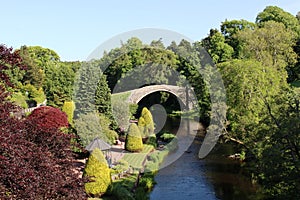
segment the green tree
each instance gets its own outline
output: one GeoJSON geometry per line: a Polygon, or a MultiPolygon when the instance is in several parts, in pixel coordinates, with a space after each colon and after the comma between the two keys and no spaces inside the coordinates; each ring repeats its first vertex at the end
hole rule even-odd
{"type": "Polygon", "coordinates": [[[79,70],[75,80],[75,86],[73,98],[75,105],[76,108],[74,118],[78,118],[80,114],[85,114],[96,111],[95,102],[95,93],[97,89],[97,84],[102,74],[100,68],[95,65],[95,63],[91,62],[84,62],[79,70]]]}
{"type": "Polygon", "coordinates": [[[234,60],[232,61],[219,64],[218,66],[221,72],[226,89],[227,95],[228,117],[228,121],[230,125],[230,132],[227,134],[232,134],[232,137],[244,144],[250,148],[255,144],[262,141],[265,136],[261,132],[265,118],[269,118],[268,109],[268,105],[277,110],[276,102],[281,94],[288,85],[282,81],[282,76],[278,70],[274,68],[266,67],[260,62],[253,60],[234,60]]]}
{"type": "Polygon", "coordinates": [[[80,139],[83,146],[87,146],[93,139],[97,137],[111,144],[113,144],[114,143],[117,136],[117,134],[113,131],[109,129],[110,121],[110,120],[106,118],[103,114],[99,114],[95,112],[90,112],[92,113],[81,114],[78,118],[74,120],[74,125],[78,135],[80,136],[80,139]]]}
{"type": "Polygon", "coordinates": [[[90,182],[85,183],[85,187],[86,193],[92,196],[93,197],[99,197],[105,193],[110,185],[111,185],[111,179],[110,170],[108,166],[107,162],[102,152],[97,148],[95,148],[89,158],[87,162],[86,166],[84,170],[84,176],[90,178],[90,182]]]}
{"type": "Polygon", "coordinates": [[[121,132],[125,132],[128,128],[129,126],[129,122],[132,114],[130,112],[130,105],[127,100],[129,93],[126,93],[122,94],[116,94],[112,95],[112,109],[113,115],[116,121],[121,132]]]}
{"type": "Polygon", "coordinates": [[[281,71],[286,71],[286,67],[295,65],[297,56],[292,47],[295,45],[295,34],[291,31],[285,28],[283,24],[273,21],[269,21],[264,23],[263,27],[253,30],[246,30],[238,32],[238,37],[243,43],[243,54],[245,58],[253,58],[261,62],[266,66],[274,67],[281,71]]]}
{"type": "Polygon", "coordinates": [[[45,78],[45,73],[43,67],[37,63],[30,50],[33,47],[29,47],[29,50],[26,46],[22,46],[19,51],[20,51],[20,56],[21,56],[23,61],[27,67],[26,73],[24,75],[23,80],[24,84],[30,84],[37,88],[37,89],[42,88],[45,78]]]}
{"type": "Polygon", "coordinates": [[[163,42],[162,43],[162,38],[158,39],[160,40],[153,40],[150,44],[150,46],[157,48],[165,49],[163,42]]]}
{"type": "Polygon", "coordinates": [[[68,101],[72,100],[73,91],[75,75],[75,71],[71,68],[73,67],[64,63],[60,63],[48,70],[46,74],[47,78],[47,85],[45,86],[45,90],[50,103],[48,104],[58,107],[62,107],[64,101],[68,101]]]}
{"type": "Polygon", "coordinates": [[[209,36],[203,39],[202,42],[203,47],[207,50],[210,55],[215,63],[223,62],[228,60],[232,58],[234,51],[232,47],[226,43],[225,42],[225,38],[219,31],[215,29],[211,29],[210,32],[209,36]]]}
{"type": "Polygon", "coordinates": [[[142,150],[143,148],[143,144],[141,135],[140,131],[138,127],[135,123],[131,123],[133,124],[130,124],[127,135],[126,136],[125,145],[125,149],[132,152],[138,152],[142,150]]]}
{"type": "Polygon", "coordinates": [[[141,115],[138,121],[138,126],[140,129],[142,134],[143,135],[141,136],[146,138],[154,134],[154,124],[152,115],[150,111],[145,107],[142,110],[141,115]]]}
{"type": "Polygon", "coordinates": [[[300,132],[299,134],[300,127],[300,123],[299,119],[300,115],[300,105],[299,101],[300,97],[300,92],[288,91],[284,97],[285,102],[281,103],[281,108],[279,113],[273,112],[275,111],[269,108],[269,112],[273,117],[271,123],[276,124],[273,129],[270,129],[272,135],[269,139],[264,141],[263,145],[264,147],[258,167],[260,174],[259,173],[260,180],[268,196],[279,199],[299,199],[300,197],[299,191],[300,185],[299,175],[300,173],[300,132]]]}
{"type": "Polygon", "coordinates": [[[45,101],[46,97],[42,88],[37,89],[37,88],[30,84],[28,84],[24,85],[21,89],[22,93],[26,96],[28,101],[32,100],[36,102],[37,103],[41,103],[45,101]]]}
{"type": "Polygon", "coordinates": [[[43,89],[48,101],[48,104],[55,107],[62,107],[64,101],[70,101],[72,96],[74,83],[75,73],[78,68],[78,63],[71,63],[61,62],[59,57],[57,53],[51,49],[45,48],[38,46],[32,46],[28,47],[24,46],[20,49],[21,55],[25,58],[25,63],[29,65],[29,69],[24,78],[24,83],[30,83],[39,89],[40,85],[42,84],[43,89]]]}
{"type": "Polygon", "coordinates": [[[268,198],[288,199],[298,196],[299,182],[298,176],[300,168],[299,162],[300,154],[299,149],[300,145],[299,140],[299,93],[298,95],[290,91],[289,86],[283,82],[281,72],[274,68],[266,66],[259,62],[254,60],[236,60],[219,64],[218,66],[222,73],[227,92],[228,118],[228,133],[224,136],[231,140],[243,145],[247,151],[247,155],[251,155],[253,163],[247,163],[248,166],[252,166],[252,172],[262,186],[268,198]]]}
{"type": "MultiPolygon", "coordinates": [[[[275,21],[284,25],[285,29],[286,29],[293,32],[296,36],[297,40],[297,44],[293,44],[294,50],[298,55],[298,62],[296,66],[293,58],[291,63],[287,66],[287,68],[289,75],[289,81],[291,82],[299,79],[300,75],[300,63],[299,59],[300,53],[299,49],[300,39],[300,24],[298,20],[297,21],[297,16],[295,16],[291,14],[276,6],[267,6],[262,12],[257,15],[256,22],[260,27],[265,27],[265,23],[272,21],[275,21]]],[[[287,50],[288,54],[291,50],[287,50]]]]}
{"type": "Polygon", "coordinates": [[[252,22],[246,21],[248,20],[231,20],[230,21],[226,20],[225,21],[221,23],[221,33],[224,35],[226,43],[230,45],[234,50],[234,54],[233,57],[235,58],[239,58],[241,53],[241,46],[240,41],[236,38],[236,34],[240,31],[248,29],[250,30],[254,30],[256,28],[256,24],[252,22]]]}
{"type": "Polygon", "coordinates": [[[173,42],[172,48],[174,52],[178,57],[179,62],[177,65],[176,69],[180,74],[183,78],[184,82],[182,83],[178,83],[182,86],[186,86],[189,85],[193,87],[195,93],[198,101],[198,110],[201,122],[207,125],[209,124],[210,116],[209,112],[210,110],[210,96],[208,90],[207,83],[205,83],[203,78],[199,71],[200,68],[203,73],[201,74],[207,74],[207,78],[211,72],[206,71],[209,69],[205,67],[202,67],[209,63],[201,64],[203,61],[203,56],[206,55],[206,52],[203,53],[204,49],[201,42],[196,42],[192,44],[185,40],[182,40],[177,47],[173,42]]]}
{"type": "Polygon", "coordinates": [[[267,6],[264,10],[257,15],[256,22],[260,27],[263,27],[265,22],[272,21],[277,21],[275,22],[283,23],[285,26],[285,28],[289,29],[295,32],[300,36],[300,25],[298,19],[297,21],[297,17],[283,10],[283,9],[276,6],[267,6]]]}
{"type": "Polygon", "coordinates": [[[107,83],[105,75],[101,73],[98,81],[95,93],[95,105],[98,112],[101,113],[111,120],[111,122],[110,126],[114,129],[116,129],[117,124],[115,120],[112,115],[111,99],[111,95],[110,90],[107,83]]]}

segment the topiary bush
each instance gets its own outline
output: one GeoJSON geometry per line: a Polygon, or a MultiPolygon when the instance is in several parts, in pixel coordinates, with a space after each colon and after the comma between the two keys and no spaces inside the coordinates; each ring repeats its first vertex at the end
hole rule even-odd
{"type": "Polygon", "coordinates": [[[75,107],[75,105],[73,101],[65,101],[62,108],[62,111],[66,113],[68,120],[69,124],[73,124],[73,119],[75,107]]]}
{"type": "Polygon", "coordinates": [[[148,137],[153,134],[154,134],[154,124],[152,115],[150,111],[145,107],[142,110],[142,112],[138,122],[138,125],[142,133],[142,137],[148,137]]]}
{"type": "Polygon", "coordinates": [[[138,152],[142,150],[143,150],[143,144],[141,135],[140,131],[138,127],[135,123],[131,123],[129,127],[127,137],[126,135],[125,145],[125,149],[132,152],[138,152]]]}
{"type": "Polygon", "coordinates": [[[85,183],[85,189],[87,194],[93,197],[99,197],[103,195],[107,190],[111,184],[111,177],[110,170],[108,166],[107,162],[103,154],[100,149],[96,148],[95,148],[89,158],[84,171],[84,176],[90,178],[90,182],[85,183]]]}

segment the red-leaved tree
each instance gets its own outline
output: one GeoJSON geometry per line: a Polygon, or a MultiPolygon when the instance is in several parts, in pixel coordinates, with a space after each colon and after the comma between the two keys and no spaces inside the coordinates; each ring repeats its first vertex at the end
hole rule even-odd
{"type": "Polygon", "coordinates": [[[19,57],[4,46],[0,44],[0,139],[0,199],[87,199],[84,189],[84,182],[74,171],[73,163],[74,161],[73,153],[71,149],[71,141],[73,134],[61,132],[60,128],[68,125],[67,117],[64,113],[57,109],[48,107],[37,109],[31,116],[24,120],[20,120],[11,115],[19,108],[6,100],[8,95],[4,87],[11,84],[9,78],[4,72],[7,66],[20,62],[19,57]]]}
{"type": "Polygon", "coordinates": [[[23,62],[21,57],[20,56],[18,51],[14,51],[14,53],[12,48],[7,48],[5,45],[1,44],[0,47],[0,82],[4,83],[5,85],[12,86],[10,79],[9,81],[9,77],[5,72],[5,71],[11,68],[18,68],[21,70],[27,69],[23,62]]]}
{"type": "Polygon", "coordinates": [[[60,110],[60,109],[48,106],[44,106],[36,109],[29,115],[27,119],[31,121],[36,124],[39,128],[46,129],[58,129],[64,127],[68,127],[68,122],[66,114],[60,110]]]}
{"type": "MultiPolygon", "coordinates": [[[[72,134],[63,133],[58,127],[48,129],[40,126],[42,124],[37,124],[33,117],[21,120],[9,116],[9,112],[14,107],[4,99],[3,88],[0,91],[0,161],[0,199],[86,199],[86,195],[84,191],[84,182],[73,170],[73,165],[74,159],[70,141],[73,136],[72,134]]],[[[44,122],[52,120],[47,120],[48,116],[44,114],[44,122]]]]}

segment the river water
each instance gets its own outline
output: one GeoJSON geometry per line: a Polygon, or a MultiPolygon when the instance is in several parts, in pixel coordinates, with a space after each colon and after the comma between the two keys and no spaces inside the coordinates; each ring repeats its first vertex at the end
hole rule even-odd
{"type": "MultiPolygon", "coordinates": [[[[194,137],[196,135],[186,135],[187,131],[186,126],[181,124],[179,128],[169,123],[166,129],[176,134],[179,141],[179,146],[178,150],[167,158],[164,163],[164,167],[160,169],[155,178],[156,184],[150,196],[150,200],[166,200],[170,199],[175,200],[195,200],[211,200],[220,199],[224,200],[241,199],[256,199],[256,186],[251,184],[251,181],[242,175],[242,169],[237,161],[228,160],[227,155],[233,153],[232,146],[223,144],[221,145],[217,145],[209,155],[204,159],[200,160],[197,155],[202,141],[201,133],[194,137]],[[190,142],[185,141],[181,143],[182,138],[191,137],[190,142]],[[187,146],[187,142],[192,144],[187,146]]],[[[199,125],[196,121],[191,123],[189,129],[194,131],[199,129],[199,125]]]]}

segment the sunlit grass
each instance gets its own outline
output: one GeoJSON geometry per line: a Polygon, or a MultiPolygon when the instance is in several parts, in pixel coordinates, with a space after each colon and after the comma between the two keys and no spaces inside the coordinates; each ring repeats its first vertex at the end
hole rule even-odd
{"type": "Polygon", "coordinates": [[[123,159],[127,161],[131,167],[138,169],[139,169],[143,168],[143,163],[149,153],[153,150],[153,146],[151,145],[144,145],[144,147],[142,151],[138,153],[126,153],[123,159]]]}

